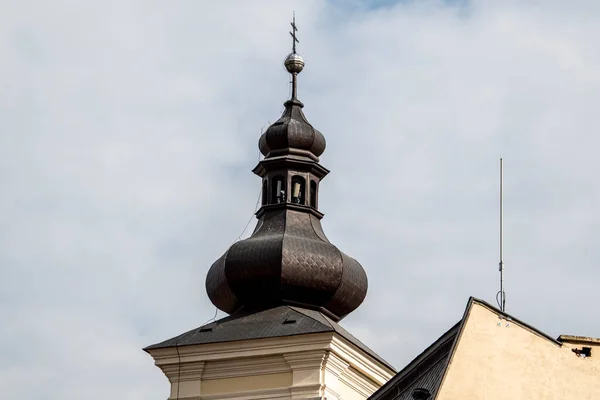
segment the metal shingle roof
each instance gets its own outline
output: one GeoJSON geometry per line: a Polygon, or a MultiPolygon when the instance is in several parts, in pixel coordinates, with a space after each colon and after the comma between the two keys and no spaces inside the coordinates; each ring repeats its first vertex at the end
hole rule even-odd
{"type": "Polygon", "coordinates": [[[384,365],[392,371],[396,370],[376,353],[348,332],[338,324],[320,312],[287,305],[253,313],[238,313],[194,329],[162,342],[148,346],[144,350],[204,344],[290,336],[318,333],[334,332],[384,365]]]}

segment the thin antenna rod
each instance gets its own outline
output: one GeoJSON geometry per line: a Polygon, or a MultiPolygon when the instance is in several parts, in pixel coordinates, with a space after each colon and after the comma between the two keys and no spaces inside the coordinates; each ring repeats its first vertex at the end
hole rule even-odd
{"type": "Polygon", "coordinates": [[[500,158],[500,229],[499,250],[500,262],[499,260],[500,283],[500,290],[497,295],[497,300],[500,308],[504,313],[505,309],[506,295],[504,289],[504,274],[503,251],[503,160],[504,159],[500,158]]]}

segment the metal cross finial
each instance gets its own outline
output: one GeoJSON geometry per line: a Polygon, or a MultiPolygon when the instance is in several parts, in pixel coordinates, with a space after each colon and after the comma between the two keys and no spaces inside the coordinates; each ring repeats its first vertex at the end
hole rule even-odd
{"type": "Polygon", "coordinates": [[[293,39],[293,52],[295,55],[296,51],[296,43],[299,43],[299,41],[296,36],[296,33],[298,30],[295,23],[295,11],[293,14],[293,22],[291,22],[292,30],[292,32],[289,32],[293,39]]]}

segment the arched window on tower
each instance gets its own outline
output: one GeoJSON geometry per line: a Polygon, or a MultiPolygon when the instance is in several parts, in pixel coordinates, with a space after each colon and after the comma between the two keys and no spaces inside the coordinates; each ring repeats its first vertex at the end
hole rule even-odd
{"type": "Polygon", "coordinates": [[[283,176],[278,175],[272,178],[272,184],[271,189],[272,187],[271,194],[272,192],[271,202],[274,204],[281,203],[286,201],[286,189],[285,180],[283,176]]]}
{"type": "Polygon", "coordinates": [[[268,197],[267,188],[268,186],[267,179],[265,179],[263,180],[262,191],[262,204],[263,206],[267,204],[268,197]]]}
{"type": "Polygon", "coordinates": [[[316,208],[317,192],[317,184],[315,180],[311,180],[310,185],[310,206],[316,208]]]}
{"type": "Polygon", "coordinates": [[[297,175],[292,177],[292,203],[301,204],[305,204],[305,179],[302,177],[297,175]]]}

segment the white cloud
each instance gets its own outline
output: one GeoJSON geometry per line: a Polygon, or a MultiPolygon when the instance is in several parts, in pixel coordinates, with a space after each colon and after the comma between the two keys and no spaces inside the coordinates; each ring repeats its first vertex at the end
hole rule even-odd
{"type": "Polygon", "coordinates": [[[236,238],[251,215],[261,184],[250,172],[258,157],[256,145],[262,126],[277,119],[288,92],[288,78],[280,65],[289,48],[288,22],[292,8],[296,10],[301,40],[299,48],[307,63],[298,88],[308,119],[325,134],[329,144],[321,162],[333,172],[323,183],[320,203],[329,239],[365,265],[371,286],[366,302],[344,324],[398,368],[459,319],[469,294],[493,301],[497,283],[497,158],[505,157],[507,310],[551,334],[600,335],[600,324],[589,317],[588,305],[600,301],[593,284],[600,279],[596,238],[600,236],[600,190],[596,183],[598,137],[596,104],[600,101],[600,54],[596,41],[600,9],[596,2],[477,2],[455,5],[438,2],[408,2],[371,10],[315,0],[308,2],[179,2],[27,3],[5,4],[0,17],[0,266],[0,312],[6,327],[0,331],[1,397],[88,398],[158,399],[167,396],[167,381],[140,348],[202,324],[215,312],[203,290],[206,269],[236,238]]]}

